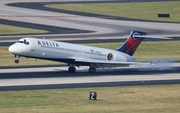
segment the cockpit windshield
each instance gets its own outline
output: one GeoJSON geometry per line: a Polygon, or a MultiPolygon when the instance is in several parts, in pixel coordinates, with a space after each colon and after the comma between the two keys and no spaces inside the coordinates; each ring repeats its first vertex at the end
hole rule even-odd
{"type": "Polygon", "coordinates": [[[17,43],[23,43],[27,45],[29,45],[29,42],[24,39],[23,41],[21,40],[17,41],[17,43]]]}

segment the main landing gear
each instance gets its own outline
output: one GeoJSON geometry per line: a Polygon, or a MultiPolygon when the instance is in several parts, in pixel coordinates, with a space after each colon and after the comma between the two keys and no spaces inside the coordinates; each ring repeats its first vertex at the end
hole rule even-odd
{"type": "Polygon", "coordinates": [[[19,56],[17,55],[15,55],[15,63],[19,63],[19,56]]]}
{"type": "MultiPolygon", "coordinates": [[[[72,65],[70,65],[68,69],[69,72],[71,73],[75,73],[76,72],[76,68],[72,65]]],[[[89,71],[88,69],[89,73],[96,73],[96,68],[90,66],[89,71]]]]}
{"type": "Polygon", "coordinates": [[[74,66],[70,66],[68,69],[69,72],[71,73],[75,73],[76,72],[76,68],[74,66]]]}
{"type": "Polygon", "coordinates": [[[89,73],[96,73],[96,68],[92,67],[89,68],[89,73]]]}

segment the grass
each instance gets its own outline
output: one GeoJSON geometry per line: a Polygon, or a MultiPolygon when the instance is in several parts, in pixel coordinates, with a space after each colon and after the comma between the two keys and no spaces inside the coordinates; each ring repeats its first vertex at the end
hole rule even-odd
{"type": "Polygon", "coordinates": [[[106,3],[88,4],[56,4],[46,5],[46,7],[54,8],[59,9],[63,9],[77,11],[86,12],[91,13],[108,15],[115,16],[123,17],[140,19],[151,20],[161,21],[176,22],[180,22],[180,9],[179,4],[180,6],[180,1],[171,1],[167,2],[147,2],[129,3],[106,3]],[[158,18],[158,16],[156,16],[160,13],[164,14],[170,14],[171,17],[169,18],[158,18]]]}
{"type": "MultiPolygon", "coordinates": [[[[180,41],[163,41],[161,42],[142,42],[142,43],[137,50],[134,55],[134,56],[136,59],[136,61],[151,61],[155,59],[157,60],[161,60],[165,58],[167,59],[176,60],[180,60],[180,50],[179,52],[180,44],[179,46],[180,41]]],[[[61,63],[59,62],[55,62],[51,61],[41,60],[37,59],[37,60],[29,58],[30,59],[24,58],[20,58],[20,62],[19,64],[15,64],[14,61],[15,58],[14,57],[11,53],[8,52],[8,47],[0,47],[0,67],[7,66],[23,66],[40,65],[57,65],[61,63]]],[[[98,43],[96,44],[86,44],[86,45],[99,47],[111,49],[115,49],[119,47],[123,43],[105,43],[107,44],[102,43],[98,43]]]]}
{"type": "Polygon", "coordinates": [[[12,91],[0,92],[0,102],[1,100],[0,107],[0,113],[25,113],[23,112],[30,113],[54,113],[58,112],[65,113],[72,113],[70,112],[77,113],[116,113],[150,113],[154,112],[163,113],[176,113],[180,112],[179,105],[180,107],[180,85],[158,85],[156,86],[139,86],[117,87],[91,88],[83,88],[67,89],[45,90],[41,90],[19,91],[12,91]],[[89,99],[89,91],[97,91],[97,101],[89,100],[89,99]]]}
{"type": "Polygon", "coordinates": [[[46,33],[49,31],[41,30],[33,29],[29,28],[19,27],[7,25],[0,24],[0,34],[4,34],[2,35],[7,34],[35,34],[46,33]]]}

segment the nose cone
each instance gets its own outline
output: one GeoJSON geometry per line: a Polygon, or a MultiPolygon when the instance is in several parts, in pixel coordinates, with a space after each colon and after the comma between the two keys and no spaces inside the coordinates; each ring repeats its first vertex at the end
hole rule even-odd
{"type": "Polygon", "coordinates": [[[16,46],[18,45],[16,44],[12,44],[14,45],[11,45],[8,49],[10,53],[17,54],[22,52],[22,50],[16,46]]]}
{"type": "Polygon", "coordinates": [[[9,53],[10,52],[13,53],[14,49],[12,45],[8,48],[9,53]]]}

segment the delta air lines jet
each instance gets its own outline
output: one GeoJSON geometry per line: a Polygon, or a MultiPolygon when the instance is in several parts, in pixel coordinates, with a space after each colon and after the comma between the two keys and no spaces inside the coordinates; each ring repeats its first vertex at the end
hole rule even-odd
{"type": "Polygon", "coordinates": [[[136,31],[132,31],[129,37],[124,43],[122,46],[115,50],[106,49],[95,47],[80,45],[68,43],[52,41],[50,40],[41,39],[33,38],[23,38],[19,40],[14,44],[9,47],[9,52],[15,55],[16,59],[15,58],[15,63],[19,63],[19,58],[22,57],[41,59],[67,63],[69,67],[68,70],[69,72],[74,73],[76,70],[75,66],[89,66],[89,72],[91,73],[95,73],[97,68],[113,67],[128,66],[132,64],[142,64],[139,62],[135,62],[135,58],[133,57],[132,56],[140,44],[143,39],[148,38],[155,38],[168,39],[166,38],[157,37],[151,36],[146,36],[145,32],[136,31]]]}

